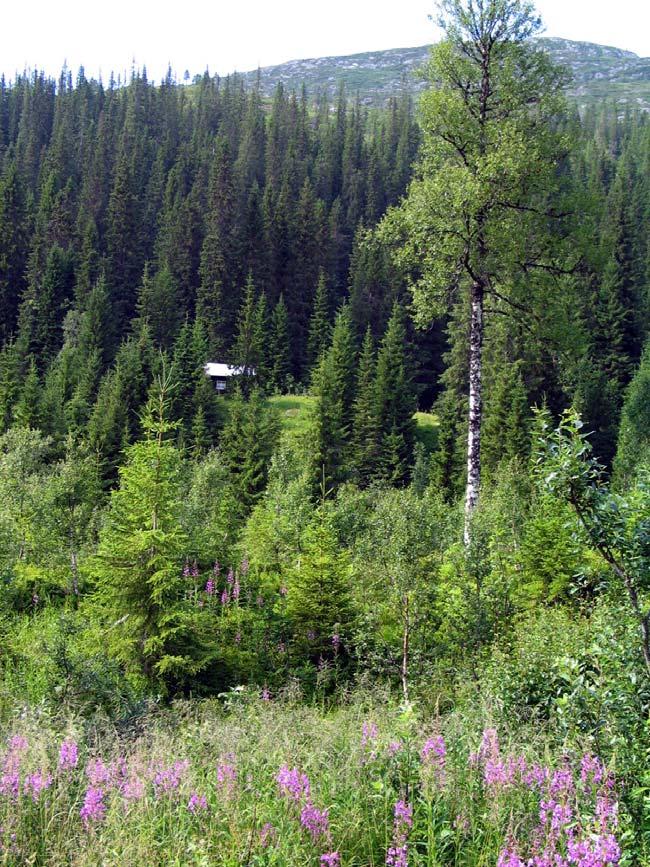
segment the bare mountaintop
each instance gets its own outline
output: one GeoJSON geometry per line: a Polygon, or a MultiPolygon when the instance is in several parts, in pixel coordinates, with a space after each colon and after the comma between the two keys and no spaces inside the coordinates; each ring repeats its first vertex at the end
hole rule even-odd
{"type": "MultiPolygon", "coordinates": [[[[289,89],[299,89],[304,83],[311,95],[324,90],[333,95],[343,83],[348,94],[358,94],[363,104],[380,105],[404,86],[416,93],[426,85],[417,77],[417,70],[426,61],[430,45],[417,47],[393,49],[349,55],[293,60],[279,65],[263,68],[259,71],[262,91],[269,95],[280,81],[289,89]]],[[[555,38],[543,38],[538,41],[556,60],[570,68],[573,74],[573,81],[567,92],[583,107],[605,99],[614,100],[622,107],[650,109],[650,58],[641,58],[631,52],[612,47],[555,38]]],[[[258,71],[243,73],[246,80],[254,81],[258,71]]]]}

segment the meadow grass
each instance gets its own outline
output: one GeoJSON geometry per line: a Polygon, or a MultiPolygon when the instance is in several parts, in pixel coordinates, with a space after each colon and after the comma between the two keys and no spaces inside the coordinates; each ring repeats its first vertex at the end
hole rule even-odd
{"type": "Polygon", "coordinates": [[[616,864],[615,785],[597,758],[577,754],[553,759],[542,729],[518,730],[517,740],[507,731],[495,732],[487,711],[477,708],[471,723],[461,714],[425,718],[381,695],[361,694],[333,710],[301,703],[290,696],[273,700],[244,689],[221,701],[183,701],[165,709],[155,707],[133,725],[116,724],[105,718],[82,719],[48,712],[43,708],[24,709],[5,725],[0,785],[0,863],[14,865],[139,865],[270,865],[340,867],[479,865],[520,866],[536,847],[564,859],[577,841],[589,848],[609,846],[610,860],[559,860],[547,863],[597,867],[616,864]]]}

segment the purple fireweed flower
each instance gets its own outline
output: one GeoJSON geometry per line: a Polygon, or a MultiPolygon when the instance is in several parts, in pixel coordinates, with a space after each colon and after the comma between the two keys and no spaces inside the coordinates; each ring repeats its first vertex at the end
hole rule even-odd
{"type": "Polygon", "coordinates": [[[97,787],[109,783],[111,779],[111,773],[110,768],[105,765],[101,757],[98,757],[89,761],[86,767],[85,772],[92,787],[97,787]]]}
{"type": "Polygon", "coordinates": [[[188,809],[193,815],[207,810],[207,799],[205,795],[200,795],[193,792],[188,802],[188,809]]]}
{"type": "Polygon", "coordinates": [[[446,779],[445,767],[446,757],[446,747],[444,739],[441,735],[437,735],[428,739],[422,747],[420,755],[423,765],[424,770],[429,778],[432,776],[434,781],[437,786],[444,786],[446,779]]]}
{"type": "Polygon", "coordinates": [[[378,737],[378,726],[373,722],[364,722],[362,726],[361,747],[365,748],[370,745],[374,744],[378,737]]]}
{"type": "Polygon", "coordinates": [[[536,789],[541,791],[546,785],[550,777],[550,772],[548,768],[535,764],[524,772],[522,777],[522,781],[526,787],[532,790],[536,789]]]}
{"type": "Polygon", "coordinates": [[[287,765],[283,765],[277,775],[276,780],[278,784],[281,795],[289,798],[297,803],[303,802],[309,802],[310,796],[310,783],[308,777],[296,768],[289,769],[287,765]]]}
{"type": "Polygon", "coordinates": [[[388,753],[391,758],[395,756],[403,747],[403,745],[401,741],[394,740],[389,743],[387,749],[388,753]]]}
{"type": "Polygon", "coordinates": [[[15,735],[10,738],[9,743],[9,752],[13,754],[21,753],[26,751],[28,747],[28,741],[24,736],[20,735],[15,735]]]}
{"type": "Polygon", "coordinates": [[[408,843],[404,843],[396,846],[394,845],[389,848],[387,853],[385,862],[388,867],[408,867],[408,843]]]}
{"type": "Polygon", "coordinates": [[[596,813],[602,832],[610,826],[614,828],[618,827],[618,802],[610,800],[609,795],[601,796],[596,797],[596,813]]]}
{"type": "Polygon", "coordinates": [[[218,577],[220,573],[221,569],[220,565],[216,559],[212,570],[215,577],[218,577]]]}
{"type": "Polygon", "coordinates": [[[157,796],[161,794],[173,792],[177,790],[181,780],[189,767],[189,760],[176,761],[172,766],[158,770],[154,777],[153,782],[157,796]]]}
{"type": "Polygon", "coordinates": [[[76,768],[78,763],[78,744],[73,740],[66,740],[61,743],[59,751],[58,767],[60,771],[70,770],[76,768]]]}
{"type": "Polygon", "coordinates": [[[599,758],[586,753],[582,758],[581,765],[581,782],[587,792],[591,791],[592,787],[596,787],[603,781],[605,769],[599,758]]]}
{"type": "Polygon", "coordinates": [[[242,575],[246,575],[248,573],[249,569],[249,561],[247,557],[246,558],[245,556],[240,565],[240,571],[242,575]]]}
{"type": "Polygon", "coordinates": [[[186,558],[183,570],[183,577],[187,579],[188,578],[190,577],[190,569],[189,562],[186,558]]]}
{"type": "Polygon", "coordinates": [[[401,800],[396,802],[394,810],[395,823],[406,828],[411,828],[413,823],[412,821],[413,811],[413,807],[405,802],[406,801],[401,800]]]}
{"type": "Polygon", "coordinates": [[[438,735],[427,740],[423,746],[421,752],[421,758],[423,762],[429,761],[434,764],[438,764],[440,760],[444,761],[446,754],[446,747],[444,739],[442,736],[438,735]]]}
{"type": "Polygon", "coordinates": [[[8,770],[0,775],[0,794],[7,796],[15,800],[18,798],[20,786],[20,778],[18,770],[8,770]]]}
{"type": "Polygon", "coordinates": [[[132,777],[123,782],[120,788],[123,798],[127,801],[138,801],[144,796],[145,790],[145,783],[138,777],[132,777]]]}
{"type": "Polygon", "coordinates": [[[489,759],[496,762],[500,756],[500,748],[498,734],[495,728],[488,728],[483,731],[481,744],[478,753],[478,760],[484,762],[489,759]]]}
{"type": "Polygon", "coordinates": [[[15,735],[10,738],[8,746],[8,750],[2,760],[2,771],[0,774],[0,794],[16,799],[19,795],[20,783],[20,768],[24,752],[27,750],[28,744],[27,740],[21,735],[15,735]]]}
{"type": "Polygon", "coordinates": [[[93,786],[89,786],[85,794],[83,805],[80,810],[80,816],[86,828],[92,823],[99,823],[105,818],[106,807],[104,803],[104,793],[102,789],[93,786]]]}
{"type": "Polygon", "coordinates": [[[341,637],[338,633],[334,633],[331,638],[331,642],[333,647],[335,651],[338,651],[341,645],[341,637]]]}
{"type": "Polygon", "coordinates": [[[320,864],[324,867],[340,867],[340,856],[338,852],[334,851],[335,852],[326,853],[322,854],[320,858],[320,864]]]}
{"type": "Polygon", "coordinates": [[[486,786],[494,788],[505,785],[508,781],[505,765],[501,761],[497,760],[487,759],[484,766],[483,779],[486,786]]]}
{"type": "Polygon", "coordinates": [[[526,867],[525,863],[519,856],[510,843],[507,848],[503,850],[499,856],[497,863],[497,867],[526,867]]]}
{"type": "Polygon", "coordinates": [[[234,600],[238,600],[240,596],[240,592],[241,590],[238,578],[236,579],[232,587],[232,597],[234,600]]]}
{"type": "Polygon", "coordinates": [[[261,695],[262,700],[268,703],[271,699],[271,694],[267,686],[265,685],[262,690],[261,695]]]}
{"type": "Polygon", "coordinates": [[[227,605],[230,601],[230,595],[229,590],[227,587],[222,591],[220,599],[222,605],[227,605]]]}
{"type": "Polygon", "coordinates": [[[206,582],[205,587],[205,593],[209,596],[214,595],[215,589],[215,582],[213,578],[209,578],[206,582]]]}
{"type": "Polygon", "coordinates": [[[236,768],[231,764],[227,762],[218,764],[217,769],[217,787],[226,793],[231,794],[236,784],[237,776],[236,768]]]}
{"type": "Polygon", "coordinates": [[[228,571],[226,580],[228,585],[233,585],[235,580],[234,572],[231,566],[228,571]]]}
{"type": "Polygon", "coordinates": [[[573,773],[569,765],[556,770],[552,773],[549,787],[549,791],[552,797],[562,797],[566,798],[574,792],[575,788],[573,773]]]}
{"type": "Polygon", "coordinates": [[[26,794],[30,794],[34,802],[38,801],[41,792],[49,788],[53,779],[51,774],[45,774],[41,769],[34,773],[27,775],[24,782],[24,790],[26,794]]]}
{"type": "Polygon", "coordinates": [[[263,848],[266,848],[277,841],[278,833],[276,828],[271,823],[266,822],[260,831],[260,843],[263,848]]]}
{"type": "Polygon", "coordinates": [[[408,867],[408,835],[413,823],[413,807],[402,800],[396,802],[394,809],[394,819],[392,843],[387,852],[385,862],[388,867],[408,867]]]}
{"type": "Polygon", "coordinates": [[[576,840],[570,839],[567,845],[568,863],[577,867],[614,867],[619,863],[621,855],[620,847],[613,835],[597,836],[592,842],[582,839],[576,840]]]}
{"type": "Polygon", "coordinates": [[[313,804],[307,803],[303,808],[301,812],[300,819],[301,824],[310,834],[314,842],[321,836],[327,835],[329,831],[329,813],[327,809],[322,811],[318,810],[313,804]]]}

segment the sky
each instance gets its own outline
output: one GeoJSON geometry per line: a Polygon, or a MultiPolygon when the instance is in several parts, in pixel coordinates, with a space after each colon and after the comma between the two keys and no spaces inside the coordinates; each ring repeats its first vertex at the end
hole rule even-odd
{"type": "MultiPolygon", "coordinates": [[[[436,41],[437,31],[428,17],[434,10],[434,0],[242,0],[174,0],[111,0],[109,4],[82,0],[33,0],[27,3],[4,3],[0,19],[0,70],[9,78],[26,69],[41,69],[56,76],[65,63],[75,74],[81,64],[89,75],[123,74],[132,68],[146,66],[150,79],[160,80],[169,64],[180,79],[187,69],[192,77],[208,68],[211,73],[226,74],[235,70],[245,71],[294,59],[421,45],[436,41]]],[[[650,1],[640,0],[537,0],[537,7],[545,22],[547,35],[614,45],[650,57],[650,1]]]]}

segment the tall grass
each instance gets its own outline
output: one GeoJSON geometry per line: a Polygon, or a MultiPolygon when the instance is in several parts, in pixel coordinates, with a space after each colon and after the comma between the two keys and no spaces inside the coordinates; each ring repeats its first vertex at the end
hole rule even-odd
{"type": "Polygon", "coordinates": [[[495,732],[479,708],[472,722],[460,715],[421,718],[413,709],[364,695],[331,712],[286,699],[270,701],[243,691],[223,702],[183,702],[122,727],[97,717],[92,720],[58,717],[37,709],[17,715],[3,732],[4,751],[0,758],[0,863],[15,865],[191,865],[316,865],[350,867],[437,865],[571,865],[599,867],[618,863],[615,784],[596,757],[567,754],[553,758],[542,732],[525,732],[523,742],[511,742],[508,732],[495,732]],[[528,860],[548,854],[557,860],[528,860]]]}

